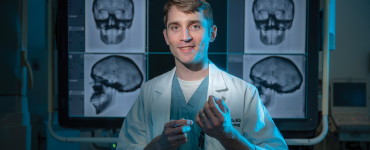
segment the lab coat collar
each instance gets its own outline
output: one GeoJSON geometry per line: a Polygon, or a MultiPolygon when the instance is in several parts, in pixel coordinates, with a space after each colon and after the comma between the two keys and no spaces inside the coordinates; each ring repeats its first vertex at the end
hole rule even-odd
{"type": "MultiPolygon", "coordinates": [[[[171,92],[171,87],[176,68],[176,67],[170,71],[159,78],[156,85],[155,91],[161,94],[158,98],[153,101],[151,109],[151,115],[153,127],[153,135],[152,139],[161,134],[163,130],[166,123],[170,121],[170,114],[171,92]]],[[[209,77],[208,94],[206,95],[214,95],[214,93],[224,93],[221,95],[224,95],[228,90],[224,79],[222,73],[222,71],[216,67],[217,66],[210,61],[209,62],[209,77]]]]}
{"type": "MultiPolygon", "coordinates": [[[[213,62],[209,61],[209,85],[213,85],[213,89],[216,91],[218,91],[227,89],[226,83],[225,83],[222,75],[216,76],[217,74],[221,72],[221,71],[213,62]],[[217,81],[224,81],[222,82],[216,82],[216,84],[215,84],[212,82],[216,80],[217,81]]],[[[159,93],[163,93],[166,89],[172,85],[173,78],[176,70],[176,68],[175,66],[172,70],[165,74],[164,75],[157,83],[158,83],[155,89],[155,91],[159,93]],[[169,81],[168,83],[169,79],[171,79],[170,82],[169,81]]]]}

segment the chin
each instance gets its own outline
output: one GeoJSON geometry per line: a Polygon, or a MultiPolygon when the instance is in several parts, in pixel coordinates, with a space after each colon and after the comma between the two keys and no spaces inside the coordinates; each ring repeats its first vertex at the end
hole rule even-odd
{"type": "Polygon", "coordinates": [[[177,57],[179,61],[185,64],[189,64],[193,62],[194,61],[194,57],[192,55],[191,57],[187,56],[179,56],[181,57],[177,57]]]}

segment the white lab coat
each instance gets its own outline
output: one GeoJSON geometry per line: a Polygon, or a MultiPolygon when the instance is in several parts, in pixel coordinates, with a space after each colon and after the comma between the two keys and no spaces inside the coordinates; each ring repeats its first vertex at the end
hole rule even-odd
{"type": "MultiPolygon", "coordinates": [[[[235,129],[250,142],[256,145],[256,149],[288,149],[284,140],[261,101],[257,89],[252,85],[219,69],[210,61],[209,70],[209,83],[207,97],[211,95],[224,100],[230,111],[231,119],[239,122],[233,122],[235,129]]],[[[117,150],[141,150],[156,137],[162,134],[165,124],[170,121],[170,110],[172,82],[176,68],[155,78],[147,82],[142,86],[140,94],[126,117],[119,135],[117,146],[117,150]]],[[[204,149],[207,150],[213,149],[222,150],[224,149],[218,140],[206,135],[204,149]]]]}

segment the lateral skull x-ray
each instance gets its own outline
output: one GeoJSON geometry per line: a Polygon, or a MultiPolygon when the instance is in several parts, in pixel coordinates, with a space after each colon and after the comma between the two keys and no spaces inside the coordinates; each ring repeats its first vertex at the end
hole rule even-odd
{"type": "Polygon", "coordinates": [[[116,91],[121,93],[126,92],[130,92],[134,91],[140,87],[143,81],[143,77],[142,73],[139,68],[134,62],[134,61],[127,57],[115,55],[109,56],[100,60],[94,64],[91,70],[91,74],[90,75],[93,80],[92,87],[94,92],[91,96],[90,101],[95,108],[97,114],[98,114],[107,109],[115,103],[115,95],[116,91]]]}
{"type": "Polygon", "coordinates": [[[256,29],[260,31],[260,40],[263,44],[268,45],[277,45],[283,42],[285,38],[285,34],[286,30],[291,28],[293,23],[294,15],[294,4],[292,0],[255,0],[253,3],[252,9],[254,20],[256,25],[256,29]]]}
{"type": "Polygon", "coordinates": [[[306,92],[305,81],[306,55],[243,55],[243,80],[250,83],[255,86],[258,90],[261,101],[264,105],[272,118],[304,118],[306,114],[306,92]]]}
{"type": "Polygon", "coordinates": [[[274,103],[274,96],[275,92],[278,93],[291,93],[299,89],[303,81],[303,78],[301,73],[295,64],[290,60],[286,58],[282,57],[274,56],[270,56],[259,61],[252,66],[250,73],[250,78],[253,82],[253,83],[257,88],[264,105],[267,108],[271,107],[274,103]]]}
{"type": "Polygon", "coordinates": [[[131,27],[134,14],[134,4],[132,0],[94,0],[92,9],[97,29],[100,30],[100,38],[102,42],[108,45],[113,44],[118,44],[122,42],[125,38],[125,30],[131,27]]]}

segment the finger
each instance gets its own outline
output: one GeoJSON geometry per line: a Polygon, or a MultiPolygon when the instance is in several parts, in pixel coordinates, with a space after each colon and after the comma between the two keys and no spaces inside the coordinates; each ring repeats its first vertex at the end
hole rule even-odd
{"type": "Polygon", "coordinates": [[[218,106],[223,113],[227,112],[226,111],[225,107],[226,105],[223,100],[216,97],[214,97],[215,99],[216,104],[218,104],[218,106]]]}
{"type": "Polygon", "coordinates": [[[221,105],[224,112],[225,113],[229,113],[230,111],[226,104],[224,100],[220,99],[221,102],[219,102],[223,104],[221,105]]]}
{"type": "Polygon", "coordinates": [[[215,115],[216,118],[219,118],[223,116],[224,115],[220,112],[222,112],[218,105],[217,103],[216,105],[215,98],[217,97],[211,96],[210,97],[208,101],[209,106],[211,110],[215,115]]]}
{"type": "Polygon", "coordinates": [[[190,126],[180,126],[182,127],[174,128],[165,128],[165,131],[164,132],[166,137],[167,137],[180,134],[188,132],[192,129],[191,128],[190,126]]]}
{"type": "MultiPolygon", "coordinates": [[[[214,111],[213,113],[211,109],[210,110],[209,102],[206,102],[204,105],[203,109],[205,113],[209,120],[216,121],[217,119],[218,118],[214,115],[214,111]]],[[[210,101],[209,99],[208,101],[210,101]]]]}
{"type": "Polygon", "coordinates": [[[182,145],[186,143],[187,142],[187,138],[186,138],[183,140],[178,141],[177,145],[181,146],[182,145]]]}
{"type": "Polygon", "coordinates": [[[175,128],[182,125],[182,126],[187,125],[192,125],[193,123],[193,121],[192,120],[188,120],[180,119],[182,120],[177,120],[171,121],[165,124],[165,127],[170,128],[175,128]]]}
{"type": "Polygon", "coordinates": [[[202,130],[204,129],[204,124],[201,120],[200,113],[197,113],[195,121],[202,130]]]}
{"type": "Polygon", "coordinates": [[[168,137],[170,142],[180,141],[186,139],[187,138],[187,134],[185,133],[180,133],[182,134],[173,135],[169,137],[168,137]]]}
{"type": "Polygon", "coordinates": [[[201,118],[203,121],[204,127],[207,127],[205,126],[210,125],[210,121],[207,115],[204,110],[205,109],[201,109],[199,113],[201,118]],[[203,115],[204,114],[206,115],[203,115]]]}

